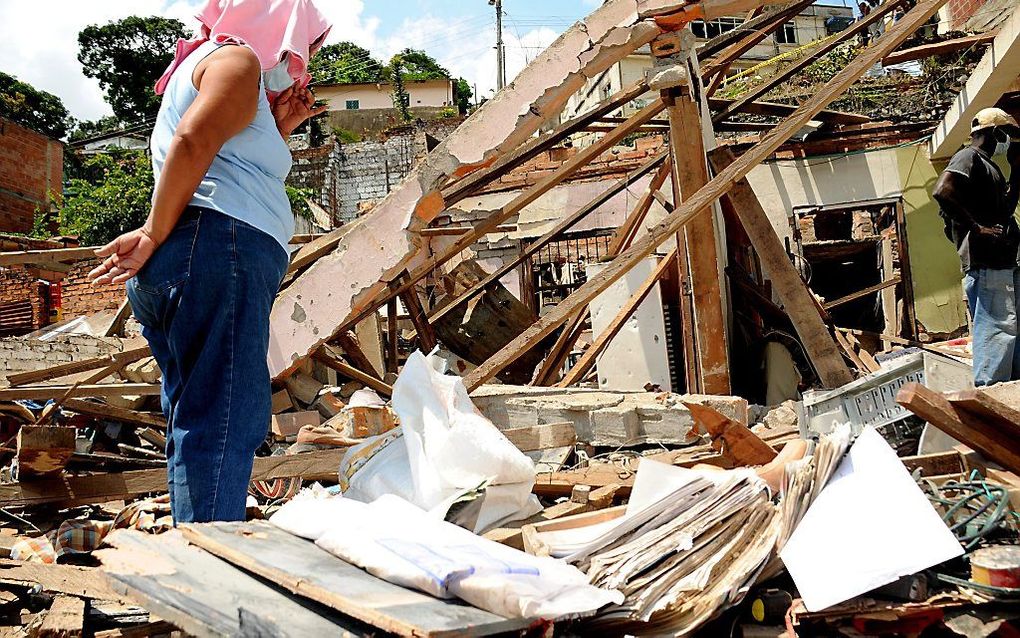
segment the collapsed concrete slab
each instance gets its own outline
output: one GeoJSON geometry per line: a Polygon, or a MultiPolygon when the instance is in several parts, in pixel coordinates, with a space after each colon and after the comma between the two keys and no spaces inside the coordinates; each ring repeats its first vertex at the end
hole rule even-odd
{"type": "MultiPolygon", "coordinates": [[[[396,277],[406,270],[414,271],[436,254],[436,240],[425,240],[415,233],[446,208],[440,190],[450,179],[466,175],[513,151],[534,134],[547,119],[560,112],[571,95],[618,60],[657,37],[662,32],[653,19],[639,16],[637,0],[610,0],[585,19],[567,30],[507,87],[478,110],[428,156],[373,212],[355,223],[333,253],[318,260],[278,297],[271,315],[270,371],[275,379],[286,374],[342,326],[374,303],[396,277]]],[[[661,16],[679,3],[643,2],[661,16]]]]}
{"type": "Polygon", "coordinates": [[[700,440],[691,433],[694,424],[689,411],[681,402],[685,401],[710,406],[733,419],[747,424],[749,403],[740,397],[574,389],[538,388],[527,386],[489,385],[481,387],[472,394],[473,402],[483,414],[501,429],[528,427],[543,424],[569,422],[574,424],[578,441],[596,446],[618,446],[657,443],[672,445],[686,445],[700,440]]]}

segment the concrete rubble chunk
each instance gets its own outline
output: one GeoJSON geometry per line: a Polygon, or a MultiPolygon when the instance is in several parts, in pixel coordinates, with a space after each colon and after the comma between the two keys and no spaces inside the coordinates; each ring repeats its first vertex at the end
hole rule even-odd
{"type": "Polygon", "coordinates": [[[732,419],[746,423],[748,416],[748,402],[740,397],[574,389],[538,388],[526,386],[484,386],[471,395],[480,412],[502,429],[529,427],[546,423],[569,422],[574,423],[578,441],[597,446],[615,446],[660,443],[670,445],[687,445],[697,441],[697,436],[690,433],[694,425],[689,411],[681,402],[686,401],[713,407],[732,419]]]}

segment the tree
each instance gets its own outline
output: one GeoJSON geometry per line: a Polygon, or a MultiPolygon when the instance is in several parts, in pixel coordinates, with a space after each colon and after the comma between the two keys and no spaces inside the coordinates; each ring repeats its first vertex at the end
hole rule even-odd
{"type": "Polygon", "coordinates": [[[13,76],[0,72],[0,115],[20,125],[48,136],[59,139],[66,136],[74,121],[60,99],[55,95],[37,89],[13,76]]]}
{"type": "Polygon", "coordinates": [[[398,54],[403,64],[403,80],[408,81],[416,81],[440,79],[448,79],[450,75],[449,71],[424,51],[411,49],[405,49],[398,54]]]}
{"type": "Polygon", "coordinates": [[[150,210],[154,182],[151,164],[145,154],[137,151],[112,151],[87,158],[84,163],[84,178],[72,179],[69,188],[65,191],[63,204],[59,212],[59,224],[60,232],[71,235],[77,235],[83,245],[98,245],[105,244],[124,232],[137,228],[143,224],[150,210]]]}
{"type": "Polygon", "coordinates": [[[91,121],[78,121],[69,138],[72,142],[86,139],[119,129],[124,125],[117,116],[104,116],[97,120],[91,121]]]}
{"type": "Polygon", "coordinates": [[[471,100],[474,94],[470,84],[463,78],[458,78],[455,83],[454,88],[454,98],[458,108],[459,113],[463,115],[467,114],[472,105],[471,100]]]}
{"type": "Polygon", "coordinates": [[[404,61],[401,53],[392,57],[390,63],[386,69],[386,75],[392,89],[391,96],[391,100],[400,117],[403,122],[409,122],[412,118],[409,108],[410,104],[410,96],[406,89],[404,78],[404,61]]]}
{"type": "Polygon", "coordinates": [[[188,35],[183,23],[175,19],[131,16],[102,26],[90,25],[78,33],[79,50],[78,59],[86,76],[97,79],[115,115],[123,121],[137,120],[156,114],[160,101],[154,92],[154,85],[173,59],[177,40],[188,35]]]}
{"type": "Polygon", "coordinates": [[[380,81],[383,75],[383,64],[372,56],[368,50],[349,41],[323,46],[309,62],[309,72],[314,82],[332,84],[364,83],[380,81]]]}

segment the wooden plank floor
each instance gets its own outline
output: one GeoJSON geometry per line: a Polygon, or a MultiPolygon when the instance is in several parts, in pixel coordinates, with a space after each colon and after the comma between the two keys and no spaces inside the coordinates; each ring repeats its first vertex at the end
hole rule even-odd
{"type": "Polygon", "coordinates": [[[301,638],[312,636],[348,637],[379,636],[380,632],[327,608],[275,588],[198,548],[190,545],[177,530],[154,536],[133,530],[117,530],[108,538],[114,549],[99,550],[96,555],[103,561],[103,569],[112,588],[120,594],[127,595],[158,617],[171,623],[188,634],[202,638],[229,636],[275,636],[301,638]]]}
{"type": "Polygon", "coordinates": [[[531,623],[522,619],[508,619],[453,601],[445,601],[386,582],[328,553],[311,542],[292,535],[263,520],[243,523],[184,524],[181,529],[188,541],[221,558],[296,593],[386,631],[405,636],[440,638],[450,636],[484,636],[526,628],[531,623]]]}

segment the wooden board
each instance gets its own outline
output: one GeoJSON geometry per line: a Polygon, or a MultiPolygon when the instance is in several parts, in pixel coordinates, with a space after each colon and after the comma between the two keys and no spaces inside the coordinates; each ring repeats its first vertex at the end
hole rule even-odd
{"type": "Polygon", "coordinates": [[[1020,472],[1020,439],[1011,436],[992,423],[988,422],[968,409],[954,405],[942,394],[916,383],[910,383],[903,386],[897,396],[897,402],[940,430],[974,449],[989,460],[993,461],[1014,472],[1020,472]]]}
{"type": "Polygon", "coordinates": [[[114,549],[99,550],[95,554],[103,563],[103,568],[112,588],[130,597],[150,611],[189,634],[200,638],[228,636],[275,636],[301,638],[316,636],[367,636],[376,633],[359,623],[320,606],[274,588],[206,552],[189,545],[178,530],[155,536],[132,530],[116,530],[106,540],[114,549]]]}
{"type": "Polygon", "coordinates": [[[77,413],[103,418],[107,418],[125,423],[153,427],[163,430],[167,427],[165,418],[160,414],[148,412],[142,412],[102,403],[80,399],[67,398],[63,401],[62,407],[77,413]]]}
{"type": "Polygon", "coordinates": [[[33,426],[25,425],[18,430],[17,438],[18,477],[22,479],[58,473],[62,470],[75,452],[76,429],[72,427],[48,426],[33,426]]]}
{"type": "MultiPolygon", "coordinates": [[[[933,15],[946,0],[922,0],[872,45],[796,109],[795,113],[784,120],[756,144],[680,205],[650,233],[643,237],[575,291],[491,359],[463,378],[469,392],[486,382],[544,338],[628,272],[635,265],[671,237],[692,218],[722,196],[810,121],[826,106],[849,88],[878,60],[897,46],[933,15]]],[[[649,111],[654,102],[641,113],[649,120],[657,114],[657,110],[649,111]]],[[[631,119],[637,125],[643,124],[640,114],[631,119]]]]}
{"type": "MultiPolygon", "coordinates": [[[[728,347],[726,331],[727,323],[721,289],[722,285],[717,250],[717,233],[712,207],[708,206],[698,211],[679,233],[685,234],[686,257],[689,268],[693,324],[684,325],[681,329],[694,335],[697,365],[693,366],[698,376],[697,391],[701,393],[723,395],[731,391],[728,347]]],[[[709,181],[699,106],[694,100],[688,87],[684,86],[672,96],[672,104],[667,101],[667,113],[670,123],[669,142],[675,168],[672,172],[675,203],[685,202],[709,181]]]]}
{"type": "MultiPolygon", "coordinates": [[[[54,503],[65,507],[78,504],[100,503],[112,500],[131,499],[148,493],[165,492],[167,488],[165,468],[86,476],[63,476],[41,479],[30,482],[0,485],[0,502],[5,507],[23,507],[54,503]]],[[[301,477],[306,480],[336,481],[339,464],[345,450],[323,450],[298,454],[256,458],[253,469],[252,480],[270,480],[281,478],[301,477]]]]}
{"type": "Polygon", "coordinates": [[[284,588],[384,630],[405,636],[439,637],[444,636],[480,636],[526,628],[530,624],[527,620],[503,618],[469,606],[450,601],[445,601],[386,582],[330,554],[313,543],[285,532],[267,522],[254,521],[247,523],[217,523],[182,526],[182,532],[190,542],[223,559],[276,583],[284,588]]]}
{"type": "Polygon", "coordinates": [[[317,351],[313,356],[314,359],[348,378],[362,383],[384,396],[392,396],[393,390],[391,386],[347,364],[334,355],[329,351],[327,346],[317,351]]]}
{"type": "Polygon", "coordinates": [[[128,350],[108,356],[99,357],[80,361],[61,364],[42,369],[13,374],[8,377],[8,381],[11,386],[26,385],[101,368],[117,362],[127,364],[152,355],[148,346],[128,350]]]}
{"type": "Polygon", "coordinates": [[[135,383],[112,383],[110,384],[52,385],[42,386],[25,386],[13,388],[0,389],[0,401],[10,401],[24,399],[46,400],[51,399],[59,399],[65,396],[78,397],[138,396],[159,395],[161,386],[157,384],[135,383]]]}
{"type": "Polygon", "coordinates": [[[34,636],[38,638],[74,638],[82,635],[83,631],[85,608],[85,603],[82,599],[66,595],[58,595],[54,597],[50,608],[45,614],[42,622],[34,636]]]}
{"type": "Polygon", "coordinates": [[[1020,440],[1020,411],[996,399],[979,389],[971,389],[952,393],[948,397],[949,401],[956,407],[962,408],[971,413],[980,417],[1002,431],[1004,436],[1008,437],[1014,441],[1020,440]]]}
{"type": "Polygon", "coordinates": [[[0,559],[0,584],[38,584],[44,592],[51,594],[65,594],[97,600],[116,601],[126,601],[127,599],[109,587],[102,574],[94,568],[78,567],[67,565],[47,564],[0,559]]]}
{"type": "Polygon", "coordinates": [[[998,34],[998,29],[990,32],[933,43],[896,51],[883,58],[882,62],[883,66],[898,64],[937,55],[942,55],[981,45],[990,44],[998,34]]]}

